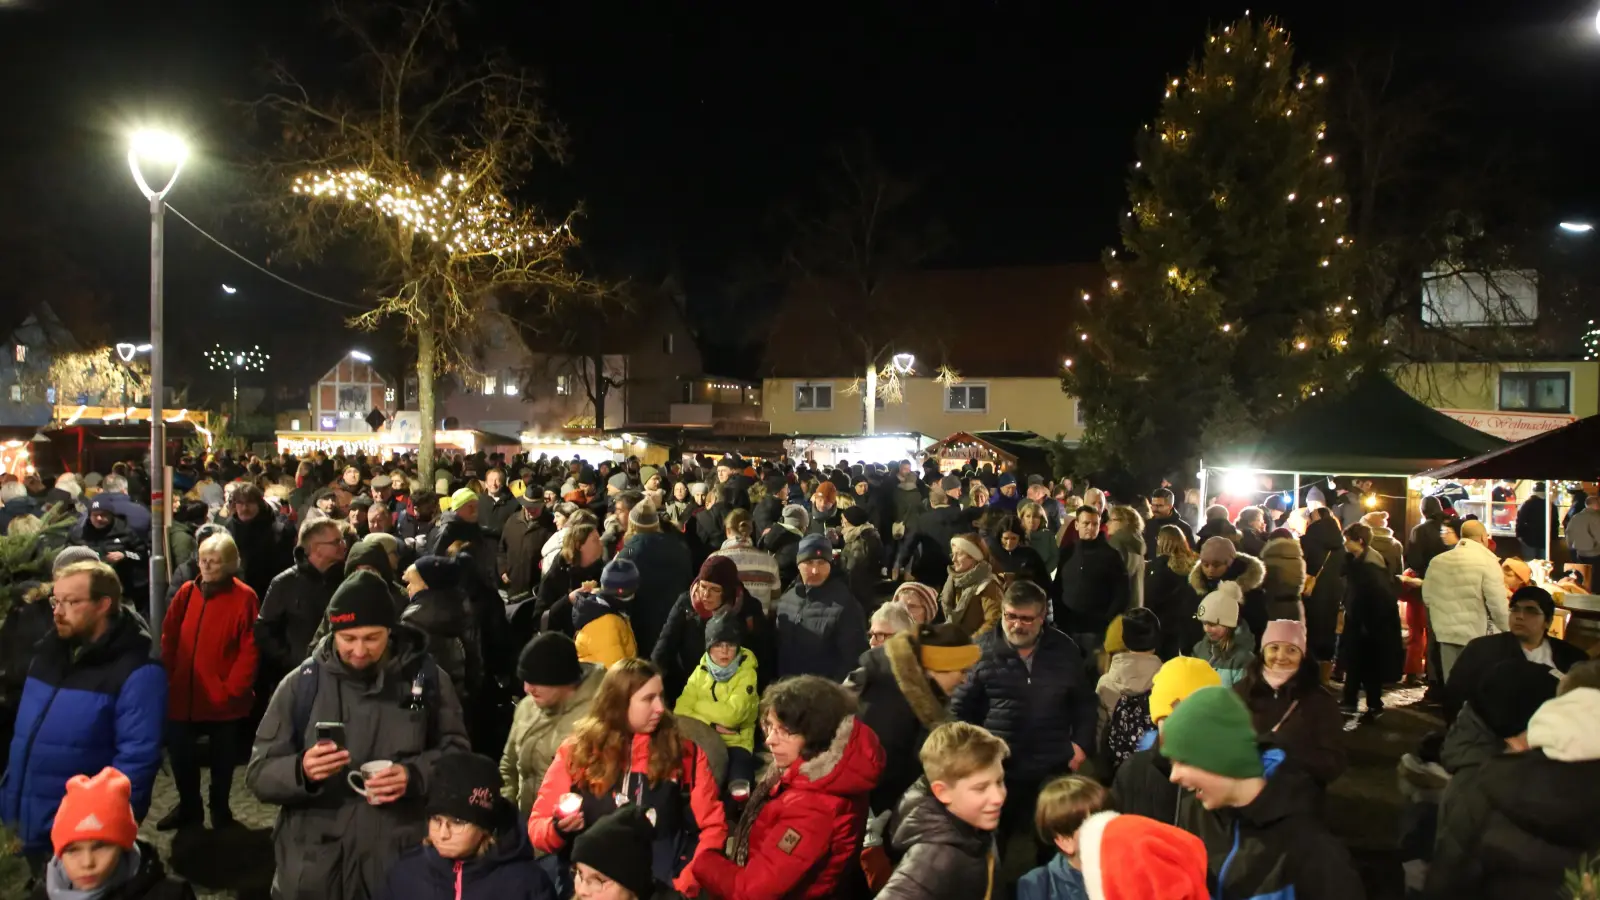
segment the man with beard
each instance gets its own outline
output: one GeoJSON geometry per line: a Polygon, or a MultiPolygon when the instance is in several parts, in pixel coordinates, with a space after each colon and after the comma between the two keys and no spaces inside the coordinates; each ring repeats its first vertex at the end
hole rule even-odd
{"type": "Polygon", "coordinates": [[[37,865],[51,854],[51,823],[64,794],[67,780],[77,775],[91,775],[113,764],[131,781],[134,816],[141,819],[149,809],[153,783],[161,763],[162,730],[165,724],[167,686],[164,672],[151,655],[151,637],[140,618],[122,606],[122,586],[111,566],[85,560],[57,571],[53,588],[54,630],[39,642],[23,688],[8,765],[0,792],[0,819],[18,832],[24,856],[37,865]]]}
{"type": "Polygon", "coordinates": [[[239,551],[238,577],[259,596],[264,596],[274,577],[294,563],[289,530],[267,509],[261,490],[253,484],[243,482],[233,491],[232,502],[233,515],[224,522],[239,551]]]}
{"type": "Polygon", "coordinates": [[[1006,767],[1008,796],[997,836],[1006,883],[1013,883],[1040,862],[1033,827],[1035,800],[1042,785],[1052,777],[1076,770],[1086,758],[1086,749],[1093,746],[1099,705],[1093,684],[1087,680],[1084,656],[1070,637],[1046,624],[1047,598],[1043,590],[1029,581],[1018,581],[1007,587],[1002,607],[1001,627],[979,638],[980,658],[970,677],[954,694],[951,710],[956,718],[982,726],[1008,743],[1012,751],[1006,767]]]}

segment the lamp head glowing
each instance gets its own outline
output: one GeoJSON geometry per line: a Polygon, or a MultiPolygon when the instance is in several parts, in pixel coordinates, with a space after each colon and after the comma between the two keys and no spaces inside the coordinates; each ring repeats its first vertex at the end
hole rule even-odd
{"type": "Polygon", "coordinates": [[[153,345],[148,343],[140,344],[134,348],[137,353],[148,353],[153,349],[153,345]]]}
{"type": "Polygon", "coordinates": [[[363,351],[357,350],[352,350],[349,355],[358,361],[367,362],[371,362],[371,356],[363,351]]]}
{"type": "Polygon", "coordinates": [[[130,139],[130,151],[142,160],[174,166],[180,166],[187,160],[188,152],[187,144],[179,137],[167,131],[148,129],[142,129],[133,133],[130,139]]]}
{"type": "Polygon", "coordinates": [[[1568,221],[1564,221],[1558,224],[1561,229],[1570,233],[1588,233],[1594,231],[1594,225],[1588,222],[1568,221]]]}
{"type": "Polygon", "coordinates": [[[120,359],[125,362],[131,362],[136,351],[135,345],[128,343],[118,343],[114,346],[120,359]]]}
{"type": "Polygon", "coordinates": [[[221,288],[224,293],[230,295],[234,295],[238,293],[238,288],[227,284],[222,284],[221,288]]]}
{"type": "Polygon", "coordinates": [[[903,374],[908,374],[912,371],[915,361],[914,355],[909,353],[900,353],[893,356],[892,362],[896,370],[903,374]]]}

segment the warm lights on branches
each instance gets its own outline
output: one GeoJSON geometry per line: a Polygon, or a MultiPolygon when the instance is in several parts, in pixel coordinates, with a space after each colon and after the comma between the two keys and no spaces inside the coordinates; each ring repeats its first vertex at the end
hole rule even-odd
{"type": "Polygon", "coordinates": [[[270,360],[270,355],[259,351],[258,344],[250,350],[226,350],[218,343],[213,349],[205,351],[204,355],[210,371],[222,371],[231,370],[264,372],[266,363],[270,360]]]}
{"type": "Polygon", "coordinates": [[[541,247],[571,232],[566,222],[552,227],[530,227],[522,222],[503,196],[493,193],[479,196],[468,179],[446,171],[430,190],[419,190],[405,184],[391,184],[360,169],[328,172],[294,180],[293,193],[324,199],[338,199],[363,205],[402,222],[414,232],[442,244],[449,253],[507,255],[541,247]]]}

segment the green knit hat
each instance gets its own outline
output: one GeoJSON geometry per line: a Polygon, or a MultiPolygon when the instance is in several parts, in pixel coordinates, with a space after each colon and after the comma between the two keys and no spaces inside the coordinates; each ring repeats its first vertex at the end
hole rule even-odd
{"type": "Polygon", "coordinates": [[[1265,774],[1249,709],[1241,698],[1229,687],[1211,686],[1195,691],[1177,705],[1161,729],[1161,754],[1169,759],[1213,774],[1236,779],[1258,778],[1265,774]]]}

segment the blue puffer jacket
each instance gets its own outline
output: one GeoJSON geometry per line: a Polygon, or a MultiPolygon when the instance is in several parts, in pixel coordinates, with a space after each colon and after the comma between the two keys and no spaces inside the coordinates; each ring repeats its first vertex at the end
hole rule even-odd
{"type": "Polygon", "coordinates": [[[1086,752],[1094,750],[1099,701],[1092,683],[1087,680],[1083,655],[1075,642],[1059,630],[1046,626],[1036,644],[1030,668],[1006,640],[1001,628],[993,630],[977,641],[983,656],[954,695],[952,709],[956,718],[982,726],[1008,742],[1011,752],[1007,765],[1007,780],[1020,784],[1038,784],[1048,777],[1068,773],[1075,743],[1086,752]]]}
{"type": "Polygon", "coordinates": [[[778,599],[776,606],[777,658],[777,678],[805,674],[815,674],[836,682],[842,682],[868,648],[866,619],[863,609],[836,567],[825,582],[815,587],[808,587],[800,580],[778,599]]]}
{"type": "Polygon", "coordinates": [[[25,853],[50,851],[50,830],[68,778],[78,774],[93,775],[108,765],[119,769],[132,781],[132,807],[141,820],[150,806],[153,781],[159,769],[168,690],[165,672],[151,656],[151,637],[138,615],[125,611],[111,619],[108,630],[98,641],[79,647],[51,632],[40,643],[24,686],[10,750],[10,762],[0,787],[0,818],[18,830],[25,853]]]}
{"type": "Polygon", "coordinates": [[[404,852],[391,868],[379,900],[536,900],[555,900],[555,891],[533,855],[525,817],[516,816],[509,803],[502,803],[506,824],[495,831],[495,843],[483,856],[467,861],[445,860],[432,846],[418,846],[404,852]]]}

